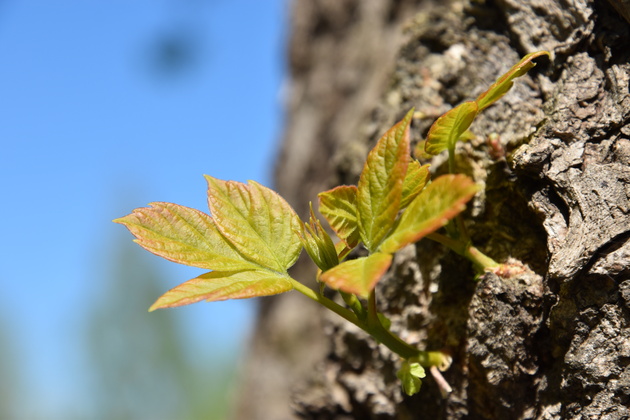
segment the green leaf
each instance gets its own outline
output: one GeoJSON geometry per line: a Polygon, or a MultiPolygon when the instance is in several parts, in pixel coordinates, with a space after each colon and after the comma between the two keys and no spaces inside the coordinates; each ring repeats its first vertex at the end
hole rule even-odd
{"type": "Polygon", "coordinates": [[[543,55],[551,56],[548,51],[540,51],[528,54],[521,59],[520,62],[515,65],[507,72],[499,78],[497,80],[489,89],[478,96],[476,102],[480,112],[495,102],[508,92],[512,86],[515,78],[522,76],[528,72],[532,68],[537,64],[532,60],[543,55]]]}
{"type": "Polygon", "coordinates": [[[432,158],[433,156],[425,151],[426,143],[426,139],[424,140],[420,140],[416,145],[413,150],[413,155],[416,159],[421,160],[428,160],[432,158]]]}
{"type": "Polygon", "coordinates": [[[400,207],[402,209],[406,208],[424,188],[430,179],[429,165],[420,165],[420,163],[415,160],[410,160],[405,178],[403,184],[402,197],[400,207]]]}
{"type": "Polygon", "coordinates": [[[201,301],[218,301],[230,299],[239,299],[279,294],[293,289],[291,280],[288,276],[266,270],[254,270],[238,272],[225,272],[215,271],[207,273],[181,284],[172,289],[159,298],[151,307],[150,312],[156,309],[183,306],[201,301]]]}
{"type": "Polygon", "coordinates": [[[391,255],[377,252],[371,255],[352,260],[346,261],[322,273],[320,279],[330,287],[367,298],[370,293],[391,264],[392,259],[391,255]]]}
{"type": "Polygon", "coordinates": [[[131,214],[114,222],[125,224],[137,238],[137,242],[146,249],[169,260],[193,266],[215,270],[183,284],[166,293],[152,308],[178,306],[205,300],[237,299],[281,293],[293,289],[292,282],[286,271],[298,258],[302,245],[297,231],[301,230],[301,222],[291,207],[276,193],[254,182],[246,184],[207,177],[209,186],[208,197],[213,217],[196,210],[170,203],[152,203],[152,208],[137,209],[131,214]]]}
{"type": "Polygon", "coordinates": [[[436,155],[444,150],[453,149],[458,140],[466,131],[471,124],[478,112],[478,105],[473,101],[469,101],[461,104],[447,112],[437,119],[430,128],[425,145],[425,151],[429,154],[436,155]]]}
{"type": "Polygon", "coordinates": [[[254,269],[256,266],[239,254],[220,233],[211,217],[201,211],[171,203],[156,202],[150,203],[151,207],[135,209],[132,213],[122,218],[113,221],[125,225],[136,238],[135,242],[147,250],[170,261],[201,268],[226,271],[254,269]]]}
{"type": "Polygon", "coordinates": [[[343,185],[318,194],[319,202],[319,210],[336,234],[349,248],[353,248],[357,246],[360,240],[357,216],[357,206],[356,202],[357,192],[357,187],[343,185]]]}
{"type": "Polygon", "coordinates": [[[458,138],[458,142],[459,141],[465,142],[470,141],[476,138],[476,136],[472,131],[468,130],[467,130],[458,138]]]}
{"type": "Polygon", "coordinates": [[[428,234],[433,232],[443,226],[465,208],[465,203],[469,201],[478,189],[471,179],[463,175],[443,175],[432,182],[423,191],[407,208],[402,215],[396,228],[382,244],[378,251],[386,253],[392,253],[409,244],[417,241],[428,234]]]}
{"type": "Polygon", "coordinates": [[[405,360],[397,373],[397,377],[401,382],[402,387],[405,393],[410,396],[419,392],[422,383],[421,378],[426,377],[426,373],[423,367],[418,362],[411,363],[405,360]]]}
{"type": "Polygon", "coordinates": [[[319,221],[315,216],[313,209],[311,204],[310,209],[310,216],[308,224],[302,223],[302,230],[298,233],[301,241],[304,247],[311,258],[323,272],[339,264],[339,260],[335,246],[332,240],[319,221]]]}
{"type": "Polygon", "coordinates": [[[221,234],[230,242],[239,253],[249,260],[263,267],[279,272],[283,272],[295,263],[302,248],[302,244],[296,232],[301,229],[301,221],[286,201],[275,192],[253,181],[246,184],[234,181],[224,181],[206,175],[208,186],[208,200],[211,213],[221,234]]]}
{"type": "Polygon", "coordinates": [[[413,108],[406,116],[383,136],[369,154],[358,183],[357,200],[359,233],[362,241],[370,251],[374,251],[393,226],[400,208],[403,185],[410,157],[409,128],[413,113],[413,108]]]}

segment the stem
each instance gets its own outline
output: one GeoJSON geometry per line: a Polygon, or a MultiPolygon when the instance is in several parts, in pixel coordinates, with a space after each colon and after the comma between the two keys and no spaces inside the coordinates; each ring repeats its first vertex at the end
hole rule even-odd
{"type": "Polygon", "coordinates": [[[353,312],[305,286],[294,279],[290,279],[294,289],[331,310],[350,322],[363,330],[392,351],[405,359],[412,359],[418,361],[422,366],[427,367],[435,366],[442,367],[448,367],[451,361],[450,357],[443,353],[438,351],[421,351],[411,346],[382,326],[376,310],[376,303],[374,291],[370,294],[368,302],[367,324],[361,321],[353,312]]]}
{"type": "Polygon", "coordinates": [[[448,148],[448,169],[450,174],[454,174],[455,172],[455,144],[452,145],[452,146],[448,148]]]}
{"type": "Polygon", "coordinates": [[[437,384],[441,394],[442,398],[447,398],[448,394],[452,392],[452,389],[448,383],[441,374],[436,366],[430,366],[430,372],[437,384]]]}
{"type": "Polygon", "coordinates": [[[426,237],[439,243],[447,247],[471,261],[477,269],[483,272],[495,267],[501,265],[475,248],[470,242],[466,242],[448,237],[444,235],[435,232],[426,236],[426,237]]]}
{"type": "Polygon", "coordinates": [[[430,367],[435,366],[439,369],[443,371],[448,369],[452,363],[452,357],[442,352],[438,351],[433,351],[427,352],[425,351],[415,359],[420,364],[425,367],[430,367]]]}
{"type": "Polygon", "coordinates": [[[421,351],[407,343],[387,329],[383,327],[378,316],[378,312],[376,308],[376,301],[375,292],[371,291],[368,301],[368,330],[365,330],[369,333],[382,344],[389,348],[389,349],[403,358],[416,360],[425,367],[450,365],[450,358],[441,352],[437,351],[430,352],[426,351],[421,351]]]}
{"type": "Polygon", "coordinates": [[[348,306],[357,316],[361,321],[365,321],[367,315],[365,309],[359,300],[355,295],[350,293],[344,292],[340,290],[340,294],[345,302],[348,306]]]}
{"type": "Polygon", "coordinates": [[[353,312],[331,300],[322,295],[317,293],[308,287],[293,279],[291,279],[292,284],[294,289],[331,310],[346,320],[364,330],[366,330],[364,325],[353,312]]]}
{"type": "Polygon", "coordinates": [[[441,234],[434,232],[427,235],[426,238],[430,239],[443,245],[462,256],[464,255],[464,251],[465,243],[462,242],[441,234]]]}
{"type": "Polygon", "coordinates": [[[483,271],[500,266],[500,264],[484,254],[476,248],[471,245],[466,247],[464,256],[474,263],[475,265],[483,271]]]}
{"type": "Polygon", "coordinates": [[[406,359],[419,357],[423,352],[411,346],[398,337],[394,335],[388,330],[383,327],[378,317],[378,313],[376,309],[375,291],[371,291],[368,301],[368,313],[367,322],[368,332],[379,342],[387,347],[395,353],[406,359]]]}

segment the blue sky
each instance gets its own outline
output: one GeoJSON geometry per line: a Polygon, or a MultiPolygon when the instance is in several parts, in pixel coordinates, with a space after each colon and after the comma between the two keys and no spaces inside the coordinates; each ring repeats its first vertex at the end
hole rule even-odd
{"type": "MultiPolygon", "coordinates": [[[[254,179],[271,187],[272,164],[281,137],[282,111],[279,92],[285,76],[284,55],[287,11],[285,1],[229,0],[67,0],[63,1],[9,0],[0,3],[0,185],[3,195],[0,215],[2,220],[0,317],[9,329],[28,391],[25,397],[54,412],[72,403],[80,383],[80,366],[77,343],[82,317],[98,300],[112,245],[133,238],[123,227],[110,221],[152,201],[169,201],[207,211],[204,174],[242,181],[254,179]],[[159,41],[170,34],[195,40],[183,63],[160,67],[159,41]]],[[[212,304],[199,304],[179,309],[191,347],[201,354],[215,348],[218,341],[227,347],[239,345],[252,320],[253,306],[247,300],[212,304]]],[[[172,286],[197,275],[199,271],[150,257],[172,286]]],[[[136,305],[144,312],[157,296],[150,296],[136,305]]]]}

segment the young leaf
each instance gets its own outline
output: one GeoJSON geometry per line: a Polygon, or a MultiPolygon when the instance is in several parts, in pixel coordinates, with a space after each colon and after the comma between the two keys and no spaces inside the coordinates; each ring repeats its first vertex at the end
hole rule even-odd
{"type": "Polygon", "coordinates": [[[410,156],[409,127],[413,113],[413,108],[406,116],[383,136],[369,154],[359,180],[357,195],[358,221],[360,235],[363,242],[370,251],[374,251],[393,226],[400,208],[403,184],[410,156]]]}
{"type": "Polygon", "coordinates": [[[206,269],[227,271],[252,269],[256,266],[241,256],[219,232],[212,218],[201,211],[171,203],[156,202],[150,203],[151,207],[135,209],[132,213],[122,218],[113,221],[125,225],[136,238],[135,242],[147,250],[157,255],[174,262],[206,269]]]}
{"type": "Polygon", "coordinates": [[[415,160],[410,160],[405,178],[403,184],[402,197],[400,207],[402,209],[406,208],[424,188],[430,179],[429,165],[421,165],[415,160]]]}
{"type": "Polygon", "coordinates": [[[458,141],[467,142],[472,140],[476,138],[476,136],[472,131],[468,130],[467,130],[463,133],[462,133],[458,139],[458,141]]]}
{"type": "Polygon", "coordinates": [[[357,192],[357,187],[343,185],[318,194],[319,202],[319,210],[339,238],[351,249],[357,246],[360,240],[357,217],[357,206],[356,202],[357,192]]]}
{"type": "Polygon", "coordinates": [[[346,261],[322,273],[320,279],[330,287],[334,289],[337,289],[366,298],[389,267],[391,265],[392,255],[377,252],[366,257],[346,261]]]}
{"type": "Polygon", "coordinates": [[[478,112],[478,105],[473,101],[469,101],[461,104],[444,114],[435,121],[431,127],[427,136],[425,147],[425,151],[429,154],[436,155],[445,150],[454,148],[457,141],[466,131],[471,124],[478,112]]]}
{"type": "Polygon", "coordinates": [[[283,272],[296,262],[302,247],[302,244],[296,232],[301,229],[301,221],[286,201],[275,192],[253,181],[246,184],[234,181],[224,181],[206,175],[208,186],[208,200],[211,213],[221,234],[228,239],[237,251],[251,261],[263,267],[279,272],[283,272]]]}
{"type": "Polygon", "coordinates": [[[319,220],[315,216],[313,209],[311,204],[310,211],[309,224],[302,223],[302,230],[298,232],[299,237],[304,247],[311,258],[323,272],[339,264],[339,260],[335,246],[332,240],[328,234],[323,228],[319,220]]]}
{"type": "Polygon", "coordinates": [[[247,185],[241,183],[221,181],[208,176],[209,190],[209,203],[215,219],[194,209],[168,203],[154,203],[152,208],[137,209],[131,214],[114,222],[123,223],[138,238],[137,242],[149,251],[173,261],[204,268],[215,270],[176,287],[162,297],[152,308],[178,306],[204,300],[219,300],[244,298],[281,293],[293,289],[292,282],[286,271],[296,260],[301,249],[301,244],[298,234],[293,231],[301,227],[301,222],[287,203],[274,192],[254,182],[247,185]]]}
{"type": "Polygon", "coordinates": [[[424,369],[418,362],[410,363],[409,361],[405,360],[396,375],[401,382],[404,392],[410,396],[416,394],[420,389],[422,383],[421,378],[425,378],[426,374],[424,369]]]}
{"type": "Polygon", "coordinates": [[[416,159],[421,160],[428,160],[432,158],[433,156],[425,151],[426,143],[426,139],[424,140],[420,140],[415,146],[413,151],[413,155],[416,159]]]}
{"type": "Polygon", "coordinates": [[[443,226],[465,208],[465,203],[469,201],[478,189],[471,179],[463,175],[444,175],[436,179],[424,189],[422,193],[409,205],[402,215],[396,228],[382,244],[378,251],[386,253],[393,253],[408,244],[415,242],[443,226]]]}
{"type": "Polygon", "coordinates": [[[215,271],[204,274],[179,285],[169,291],[159,298],[151,307],[149,311],[157,309],[181,306],[198,302],[204,300],[209,302],[231,299],[240,299],[278,294],[294,289],[288,276],[265,270],[253,270],[238,272],[225,272],[215,271]]]}
{"type": "Polygon", "coordinates": [[[520,62],[515,65],[507,72],[499,78],[497,80],[490,88],[478,96],[476,101],[479,111],[481,111],[495,102],[511,89],[514,79],[525,74],[537,64],[532,60],[543,55],[551,56],[548,51],[539,51],[528,54],[521,59],[520,62]]]}

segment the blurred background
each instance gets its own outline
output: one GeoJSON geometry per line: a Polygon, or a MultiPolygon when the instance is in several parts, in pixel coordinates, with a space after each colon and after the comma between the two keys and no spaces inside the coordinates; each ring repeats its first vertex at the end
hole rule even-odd
{"type": "Polygon", "coordinates": [[[110,221],[152,201],[168,201],[207,211],[204,174],[240,181],[253,179],[271,187],[272,167],[282,128],[281,86],[285,76],[287,0],[65,0],[50,2],[38,0],[0,0],[0,216],[2,221],[0,251],[0,420],[111,419],[229,419],[229,406],[254,315],[256,300],[220,302],[147,313],[148,307],[166,290],[203,272],[162,260],[137,247],[126,229],[110,221]]]}

